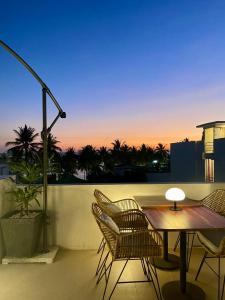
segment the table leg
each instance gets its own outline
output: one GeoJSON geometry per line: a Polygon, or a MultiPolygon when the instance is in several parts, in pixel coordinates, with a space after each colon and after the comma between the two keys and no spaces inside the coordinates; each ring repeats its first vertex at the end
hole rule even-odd
{"type": "Polygon", "coordinates": [[[173,254],[169,254],[168,251],[168,231],[164,231],[163,234],[163,257],[161,258],[159,257],[158,259],[157,257],[151,260],[152,263],[156,268],[164,270],[172,270],[179,269],[179,261],[180,261],[179,257],[173,254]]]}
{"type": "Polygon", "coordinates": [[[180,235],[180,281],[174,281],[166,283],[162,288],[162,292],[163,298],[165,300],[172,300],[176,299],[183,300],[204,300],[205,298],[205,294],[203,290],[201,288],[194,284],[187,282],[186,281],[186,232],[181,230],[180,235]]]}
{"type": "Polygon", "coordinates": [[[164,250],[163,252],[164,260],[168,261],[168,233],[169,232],[165,231],[163,233],[163,250],[164,250]]]}
{"type": "Polygon", "coordinates": [[[185,293],[186,291],[186,257],[186,233],[185,231],[181,231],[180,236],[180,261],[181,259],[180,266],[180,289],[182,293],[185,293]]]}

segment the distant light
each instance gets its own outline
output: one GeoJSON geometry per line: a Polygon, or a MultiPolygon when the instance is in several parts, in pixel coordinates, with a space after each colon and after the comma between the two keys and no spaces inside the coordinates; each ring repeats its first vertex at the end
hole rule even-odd
{"type": "Polygon", "coordinates": [[[153,160],[152,162],[155,164],[159,163],[158,162],[158,160],[153,160]]]}

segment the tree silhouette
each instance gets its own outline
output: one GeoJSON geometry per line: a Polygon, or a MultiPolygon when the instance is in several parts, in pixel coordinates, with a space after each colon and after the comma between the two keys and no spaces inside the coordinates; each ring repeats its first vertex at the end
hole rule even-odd
{"type": "MultiPolygon", "coordinates": [[[[55,156],[59,157],[58,156],[59,152],[63,151],[62,150],[59,146],[56,145],[61,142],[57,140],[56,137],[55,137],[50,133],[49,132],[47,139],[47,145],[48,157],[55,156]]],[[[43,140],[41,143],[41,149],[39,150],[43,151],[43,140]]]]}
{"type": "MultiPolygon", "coordinates": [[[[62,149],[56,145],[61,142],[56,139],[51,133],[49,133],[47,139],[47,144],[48,162],[48,172],[52,173],[53,174],[61,173],[62,169],[61,162],[61,157],[59,153],[60,151],[61,153],[62,149]]],[[[42,160],[43,154],[43,138],[42,141],[40,144],[39,156],[39,160],[41,164],[42,168],[43,168],[43,164],[42,160]]]]}
{"type": "Polygon", "coordinates": [[[120,160],[122,164],[131,164],[131,148],[125,143],[123,143],[121,147],[120,156],[120,160]]]}
{"type": "Polygon", "coordinates": [[[116,152],[120,152],[121,151],[121,147],[126,143],[119,140],[120,139],[115,139],[113,143],[112,141],[113,149],[112,150],[116,152]]]}
{"type": "Polygon", "coordinates": [[[106,147],[102,146],[97,151],[99,156],[100,162],[103,172],[108,173],[108,172],[112,172],[114,164],[113,161],[112,156],[110,152],[106,147]]]}
{"type": "Polygon", "coordinates": [[[130,147],[130,163],[133,165],[138,165],[139,163],[139,152],[135,146],[131,146],[133,147],[130,147]]]}
{"type": "Polygon", "coordinates": [[[10,148],[9,147],[8,152],[12,154],[12,158],[15,160],[20,160],[24,158],[25,162],[30,162],[28,161],[34,159],[35,155],[40,147],[40,143],[35,142],[35,140],[39,134],[35,133],[35,129],[25,124],[25,126],[23,127],[19,127],[18,130],[13,130],[16,135],[15,141],[10,141],[6,143],[6,147],[12,146],[14,146],[10,148]]]}
{"type": "Polygon", "coordinates": [[[149,146],[145,144],[142,144],[138,152],[138,161],[141,166],[145,166],[150,163],[153,159],[154,152],[152,148],[149,146]]]}
{"type": "Polygon", "coordinates": [[[62,157],[62,167],[64,171],[65,174],[74,175],[76,173],[77,167],[77,161],[78,157],[73,147],[71,147],[67,149],[65,153],[62,157]]]}
{"type": "Polygon", "coordinates": [[[122,150],[124,152],[123,146],[125,146],[125,142],[120,141],[119,139],[115,139],[114,142],[112,142],[113,147],[112,147],[111,151],[112,157],[114,161],[115,166],[116,165],[118,165],[124,162],[123,161],[124,154],[122,154],[122,150]]]}
{"type": "Polygon", "coordinates": [[[167,148],[166,150],[166,145],[161,144],[163,143],[158,143],[158,144],[155,149],[155,153],[158,158],[163,160],[168,158],[169,152],[167,148]]]}
{"type": "Polygon", "coordinates": [[[99,163],[100,165],[100,160],[97,152],[93,146],[91,145],[87,145],[83,147],[82,148],[79,152],[79,156],[78,163],[80,170],[81,170],[85,171],[85,181],[91,174],[95,174],[99,172],[100,168],[99,163]]]}
{"type": "Polygon", "coordinates": [[[155,156],[158,161],[158,162],[155,166],[156,170],[160,171],[161,170],[168,170],[169,168],[169,151],[166,147],[166,145],[161,144],[163,143],[158,143],[158,144],[155,149],[155,156]]]}

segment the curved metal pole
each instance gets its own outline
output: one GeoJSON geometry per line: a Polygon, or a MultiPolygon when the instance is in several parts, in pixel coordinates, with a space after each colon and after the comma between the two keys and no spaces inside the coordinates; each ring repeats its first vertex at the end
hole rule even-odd
{"type": "Polygon", "coordinates": [[[47,188],[48,184],[47,179],[48,157],[47,148],[47,138],[49,133],[59,117],[66,118],[66,113],[62,109],[48,87],[34,70],[24,59],[5,43],[0,39],[0,45],[8,52],[13,56],[31,73],[34,78],[38,81],[42,88],[42,98],[43,120],[43,128],[42,132],[43,144],[43,210],[44,216],[43,239],[43,252],[48,252],[47,228],[47,188]],[[47,93],[57,108],[59,112],[58,114],[48,129],[47,126],[47,106],[46,99],[47,93]]]}
{"type": "Polygon", "coordinates": [[[48,180],[47,176],[48,162],[48,158],[47,141],[48,137],[47,128],[47,110],[46,93],[46,89],[42,87],[42,103],[43,123],[42,137],[43,141],[43,212],[44,216],[43,217],[44,221],[43,232],[43,247],[42,251],[45,253],[49,252],[48,251],[48,247],[47,228],[47,201],[47,194],[48,180]]]}
{"type": "Polygon", "coordinates": [[[66,113],[64,112],[63,111],[59,104],[52,93],[48,87],[43,81],[40,77],[28,63],[17,53],[10,47],[4,42],[1,39],[0,41],[0,46],[1,46],[8,52],[18,60],[32,75],[40,84],[43,87],[41,88],[45,88],[47,93],[52,100],[59,111],[61,119],[66,117],[66,113]]]}

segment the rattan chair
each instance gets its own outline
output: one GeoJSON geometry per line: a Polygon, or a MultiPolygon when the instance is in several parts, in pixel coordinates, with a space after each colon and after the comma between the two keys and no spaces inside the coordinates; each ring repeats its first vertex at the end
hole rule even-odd
{"type": "Polygon", "coordinates": [[[108,298],[110,300],[117,285],[117,284],[128,282],[120,281],[120,279],[129,260],[141,260],[141,265],[147,278],[145,281],[134,281],[137,282],[152,282],[154,288],[158,299],[161,299],[161,293],[156,269],[150,264],[150,258],[161,256],[162,239],[158,232],[152,230],[144,229],[125,232],[119,230],[119,228],[109,215],[108,217],[97,203],[92,203],[92,212],[103,235],[109,250],[104,260],[104,264],[100,272],[97,282],[98,284],[105,277],[105,286],[102,300],[104,300],[106,293],[111,272],[112,266],[115,261],[125,261],[125,263],[120,274],[108,298]],[[107,260],[111,254],[111,261],[107,264],[107,260]]]}
{"type": "Polygon", "coordinates": [[[137,202],[133,199],[122,199],[115,201],[110,200],[108,197],[99,190],[95,188],[94,195],[98,204],[105,203],[110,203],[117,206],[120,211],[126,211],[132,209],[139,209],[139,206],[137,202]]]}
{"type": "MultiPolygon", "coordinates": [[[[96,200],[99,205],[104,211],[108,215],[116,222],[120,229],[124,231],[129,231],[131,227],[134,231],[135,225],[138,229],[147,228],[149,224],[144,216],[139,209],[137,202],[133,199],[123,199],[115,201],[110,200],[107,196],[97,189],[95,189],[94,194],[96,200]]],[[[100,252],[100,257],[98,263],[96,271],[96,276],[100,272],[103,260],[103,255],[105,248],[106,243],[103,237],[100,243],[99,247],[97,251],[98,255],[100,252]]]]}
{"type": "MultiPolygon", "coordinates": [[[[124,211],[116,214],[112,216],[110,216],[118,226],[120,232],[127,233],[133,232],[136,231],[144,230],[148,229],[149,223],[146,218],[146,217],[143,212],[135,209],[131,209],[133,210],[124,211]]],[[[104,237],[103,236],[101,243],[101,250],[98,252],[101,252],[96,271],[96,276],[97,276],[104,264],[104,252],[106,244],[104,237]]],[[[101,207],[102,211],[108,215],[106,210],[105,209],[101,207]]]]}
{"type": "Polygon", "coordinates": [[[225,281],[225,274],[223,278],[222,289],[221,288],[221,258],[225,258],[225,228],[224,230],[212,231],[202,231],[197,233],[198,238],[202,246],[204,247],[205,251],[204,255],[200,264],[195,280],[197,280],[200,272],[204,263],[216,274],[218,279],[217,294],[217,300],[223,300],[225,281]],[[218,268],[217,273],[209,264],[207,260],[211,258],[217,258],[218,260],[218,268]]]}
{"type": "MultiPolygon", "coordinates": [[[[221,189],[217,189],[211,193],[201,200],[199,201],[199,205],[202,205],[208,208],[213,211],[222,215],[225,215],[225,190],[221,189]]],[[[187,271],[188,271],[190,263],[191,256],[194,242],[194,239],[196,235],[196,232],[188,232],[187,237],[187,271]]],[[[175,251],[179,244],[180,240],[180,236],[179,234],[174,247],[174,251],[175,251]]]]}
{"type": "Polygon", "coordinates": [[[201,204],[206,207],[207,207],[215,212],[220,213],[218,214],[224,215],[225,213],[225,190],[221,189],[217,189],[203,199],[201,200],[201,204]]]}

